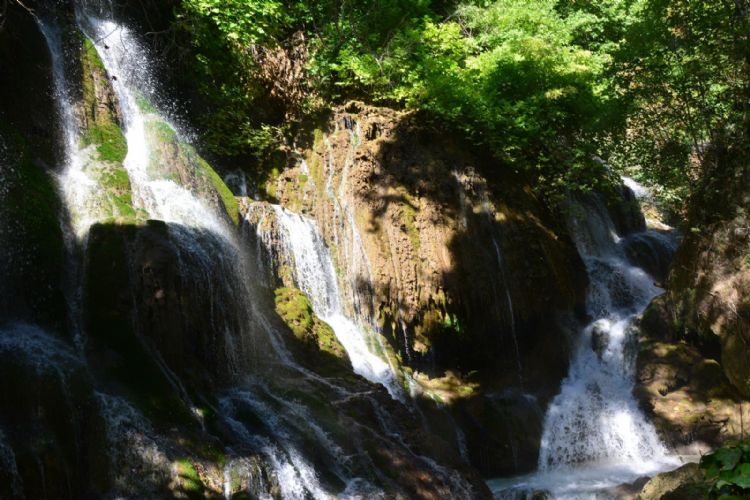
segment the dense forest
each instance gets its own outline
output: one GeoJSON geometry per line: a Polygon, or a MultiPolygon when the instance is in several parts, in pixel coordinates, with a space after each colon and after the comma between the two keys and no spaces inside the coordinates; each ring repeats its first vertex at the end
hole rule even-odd
{"type": "Polygon", "coordinates": [[[152,37],[167,59],[178,61],[182,75],[194,83],[205,110],[199,117],[206,149],[218,155],[266,164],[298,125],[329,109],[332,104],[351,99],[423,112],[424,119],[488,149],[504,168],[529,173],[538,191],[591,188],[600,179],[593,157],[598,155],[618,170],[658,186],[673,209],[683,209],[692,187],[723,173],[717,159],[732,156],[729,150],[743,144],[747,117],[747,7],[743,2],[615,1],[514,1],[440,2],[395,0],[356,2],[234,2],[188,1],[175,4],[170,24],[152,37]]]}
{"type": "Polygon", "coordinates": [[[750,445],[746,412],[750,388],[750,2],[732,0],[0,0],[0,381],[0,498],[502,498],[742,498],[750,493],[750,445]]]}

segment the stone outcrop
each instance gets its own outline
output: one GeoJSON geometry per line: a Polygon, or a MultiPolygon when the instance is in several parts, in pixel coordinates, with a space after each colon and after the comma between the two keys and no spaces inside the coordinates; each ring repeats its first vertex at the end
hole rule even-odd
{"type": "Polygon", "coordinates": [[[450,369],[463,374],[476,369],[485,382],[501,386],[523,383],[525,388],[551,397],[567,369],[567,339],[560,317],[582,305],[586,282],[582,264],[568,238],[520,179],[480,155],[474,148],[442,136],[421,124],[415,115],[353,103],[336,111],[326,130],[317,130],[304,162],[282,172],[266,186],[268,194],[290,209],[305,212],[316,218],[334,255],[336,265],[347,274],[352,309],[379,327],[402,365],[437,378],[450,369]]]}
{"type": "Polygon", "coordinates": [[[746,421],[750,414],[750,406],[743,401],[743,397],[727,379],[717,358],[710,355],[704,346],[670,336],[673,319],[666,308],[668,296],[661,296],[654,301],[645,312],[642,319],[636,366],[637,378],[636,395],[656,426],[663,440],[674,449],[693,454],[706,451],[729,439],[740,439],[747,435],[746,421]]]}
{"type": "MultiPolygon", "coordinates": [[[[336,110],[325,128],[315,130],[311,143],[289,167],[267,181],[264,187],[266,197],[293,211],[315,218],[333,255],[350,314],[362,319],[386,338],[387,356],[413,380],[411,387],[433,402],[450,405],[453,423],[462,429],[467,458],[486,476],[520,473],[536,468],[544,409],[568,371],[569,339],[583,313],[586,272],[561,218],[548,212],[519,175],[487,158],[475,147],[445,136],[410,113],[352,103],[336,110]]],[[[612,208],[625,228],[643,225],[643,217],[626,201],[612,208]]],[[[288,276],[290,263],[279,263],[277,275],[288,276]]]]}
{"type": "Polygon", "coordinates": [[[750,383],[750,272],[747,256],[750,249],[747,213],[747,173],[742,161],[729,161],[725,157],[726,175],[709,176],[708,184],[699,188],[694,197],[685,235],[666,282],[667,293],[655,300],[644,314],[642,325],[643,332],[638,362],[639,396],[669,443],[677,446],[695,442],[715,446],[727,440],[740,439],[748,435],[750,383]]]}

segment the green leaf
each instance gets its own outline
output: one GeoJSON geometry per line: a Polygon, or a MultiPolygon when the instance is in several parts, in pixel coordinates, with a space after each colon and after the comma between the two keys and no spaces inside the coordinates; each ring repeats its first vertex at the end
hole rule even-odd
{"type": "Polygon", "coordinates": [[[725,471],[733,469],[737,466],[742,456],[742,450],[735,448],[719,448],[713,455],[715,459],[720,464],[721,470],[725,471]]]}
{"type": "Polygon", "coordinates": [[[744,489],[746,488],[750,488],[750,463],[743,463],[738,466],[734,471],[733,483],[744,489]]]}

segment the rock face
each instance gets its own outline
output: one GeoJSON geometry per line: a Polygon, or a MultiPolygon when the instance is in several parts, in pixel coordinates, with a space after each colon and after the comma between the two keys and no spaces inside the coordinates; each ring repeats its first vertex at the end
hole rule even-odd
{"type": "Polygon", "coordinates": [[[582,304],[586,282],[582,264],[569,240],[517,177],[497,173],[502,170],[467,147],[430,131],[413,115],[352,103],[345,109],[337,110],[326,131],[318,130],[303,165],[285,171],[266,187],[286,207],[311,214],[318,222],[340,268],[346,272],[353,311],[379,327],[403,365],[437,377],[451,369],[459,373],[477,369],[484,380],[502,386],[522,383],[527,390],[553,395],[567,368],[567,341],[559,318],[582,304]]]}
{"type": "MultiPolygon", "coordinates": [[[[450,139],[419,122],[419,116],[355,103],[336,109],[325,129],[315,130],[314,140],[295,163],[265,184],[266,196],[285,207],[315,219],[333,255],[350,316],[360,318],[385,338],[387,355],[414,380],[418,392],[441,404],[450,404],[453,423],[463,429],[467,457],[485,476],[519,473],[536,468],[544,408],[568,370],[570,333],[577,328],[576,313],[583,312],[586,272],[561,219],[547,212],[520,178],[485,157],[472,146],[450,139]]],[[[634,225],[632,212],[622,208],[620,220],[627,227],[634,225]]],[[[282,277],[290,272],[283,262],[276,270],[282,277]]]]}
{"type": "Polygon", "coordinates": [[[711,177],[708,184],[699,188],[692,202],[687,231],[666,281],[667,293],[655,301],[644,315],[642,326],[644,334],[638,361],[640,387],[638,391],[647,410],[651,410],[668,441],[676,445],[698,440],[714,446],[728,439],[738,439],[747,435],[748,398],[750,394],[750,305],[747,298],[750,291],[750,269],[747,258],[750,247],[747,228],[747,170],[739,158],[735,161],[719,158],[727,167],[725,176],[711,177]]]}
{"type": "Polygon", "coordinates": [[[657,428],[664,442],[674,449],[692,454],[702,453],[728,439],[739,439],[744,436],[744,420],[750,406],[744,404],[741,396],[726,378],[719,363],[702,352],[700,348],[687,342],[669,338],[659,332],[669,332],[670,325],[663,320],[665,296],[656,299],[644,314],[641,325],[642,333],[639,341],[636,367],[638,384],[636,394],[657,428]]]}
{"type": "Polygon", "coordinates": [[[67,328],[65,305],[61,290],[63,274],[63,242],[59,216],[60,202],[52,177],[60,155],[56,147],[57,129],[53,101],[49,54],[41,32],[29,13],[14,3],[7,8],[4,29],[0,30],[0,95],[4,96],[0,101],[0,276],[0,322],[9,319],[33,320],[57,332],[64,332],[67,328]]]}

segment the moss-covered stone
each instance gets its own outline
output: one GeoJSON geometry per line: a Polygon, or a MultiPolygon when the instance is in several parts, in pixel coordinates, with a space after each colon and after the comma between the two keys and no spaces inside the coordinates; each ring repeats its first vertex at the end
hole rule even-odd
{"type": "Polygon", "coordinates": [[[284,321],[297,339],[303,342],[316,345],[319,350],[341,359],[346,359],[346,353],[336,337],[333,329],[314,314],[311,303],[306,295],[296,288],[277,288],[275,292],[276,311],[284,321]]]}
{"type": "Polygon", "coordinates": [[[224,208],[232,221],[236,226],[239,222],[239,205],[237,199],[218,174],[204,159],[200,157],[192,146],[184,143],[183,146],[186,150],[189,157],[193,159],[197,167],[198,175],[208,179],[211,184],[220,197],[224,208]]]}
{"type": "Polygon", "coordinates": [[[708,488],[704,486],[705,477],[704,472],[698,464],[694,463],[689,463],[673,471],[659,474],[654,477],[646,483],[641,491],[636,498],[640,500],[665,499],[696,499],[707,498],[708,488]]]}
{"type": "Polygon", "coordinates": [[[205,487],[193,463],[187,458],[183,458],[176,461],[174,466],[177,476],[177,483],[174,487],[177,491],[182,493],[189,498],[204,498],[205,487]]]}
{"type": "Polygon", "coordinates": [[[102,161],[123,162],[127,154],[127,143],[124,135],[119,126],[115,123],[104,123],[102,124],[96,124],[88,128],[84,133],[82,140],[84,146],[95,144],[98,154],[98,159],[102,161]]]}
{"type": "Polygon", "coordinates": [[[235,225],[239,223],[239,205],[237,199],[218,174],[198,153],[194,146],[182,140],[174,129],[166,122],[155,117],[146,121],[146,132],[152,155],[149,167],[151,177],[168,179],[182,185],[191,190],[216,207],[222,209],[235,225]]]}

